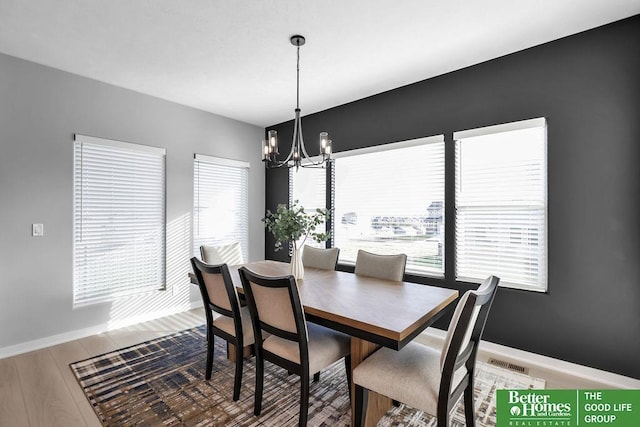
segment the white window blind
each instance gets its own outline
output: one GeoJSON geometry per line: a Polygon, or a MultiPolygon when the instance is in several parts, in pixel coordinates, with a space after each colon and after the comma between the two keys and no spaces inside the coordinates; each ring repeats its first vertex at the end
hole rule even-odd
{"type": "Polygon", "coordinates": [[[546,150],[546,120],[542,118],[453,133],[456,144],[456,279],[461,280],[479,282],[491,274],[501,277],[501,286],[540,291],[547,291],[547,205],[546,150]]]}
{"type": "Polygon", "coordinates": [[[113,300],[122,296],[165,288],[165,150],[158,148],[80,135],[75,135],[74,164],[74,305],[82,305],[113,300]]]}
{"type": "MultiPolygon", "coordinates": [[[[290,206],[294,201],[298,201],[298,205],[304,207],[306,212],[313,213],[318,209],[326,209],[326,177],[327,169],[323,168],[299,168],[296,172],[296,168],[289,168],[289,200],[290,206]]],[[[325,242],[319,243],[308,237],[305,243],[307,245],[322,248],[327,247],[325,242]]],[[[316,228],[316,232],[323,232],[327,229],[324,222],[316,228]]]]}
{"type": "Polygon", "coordinates": [[[340,262],[355,264],[358,248],[380,254],[404,253],[408,256],[406,272],[435,276],[444,276],[444,139],[442,135],[335,154],[334,196],[335,204],[334,231],[335,235],[334,246],[340,247],[340,262]]]}
{"type": "Polygon", "coordinates": [[[196,154],[194,160],[194,191],[193,228],[194,232],[193,241],[193,252],[195,256],[200,256],[199,249],[200,245],[224,245],[236,242],[240,243],[243,259],[248,261],[249,255],[248,194],[248,177],[249,163],[240,161],[219,158],[196,154]]]}

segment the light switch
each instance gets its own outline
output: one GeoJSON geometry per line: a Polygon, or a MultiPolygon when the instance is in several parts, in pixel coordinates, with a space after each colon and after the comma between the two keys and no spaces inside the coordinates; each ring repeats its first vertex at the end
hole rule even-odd
{"type": "Polygon", "coordinates": [[[36,237],[43,236],[44,232],[43,225],[42,223],[37,224],[35,223],[33,224],[32,225],[32,236],[36,237]]]}

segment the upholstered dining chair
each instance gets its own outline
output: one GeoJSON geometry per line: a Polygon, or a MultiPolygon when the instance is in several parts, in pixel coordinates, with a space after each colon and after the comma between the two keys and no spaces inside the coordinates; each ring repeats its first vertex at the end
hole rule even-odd
{"type": "Polygon", "coordinates": [[[212,372],[214,353],[214,337],[217,335],[235,346],[235,373],[233,397],[234,402],[239,399],[243,368],[243,348],[254,343],[254,335],[248,307],[240,307],[237,293],[226,264],[214,265],[207,264],[193,257],[191,261],[204,304],[207,327],[207,357],[205,378],[210,381],[212,372]],[[214,312],[219,315],[214,318],[214,312]]]}
{"type": "Polygon", "coordinates": [[[214,265],[225,264],[233,266],[236,265],[240,265],[244,263],[241,247],[239,241],[224,245],[204,245],[200,246],[201,259],[206,263],[214,265]]]}
{"type": "Polygon", "coordinates": [[[457,305],[441,350],[412,342],[399,351],[383,348],[374,353],[354,369],[353,378],[355,385],[355,425],[360,426],[364,424],[369,390],[437,416],[437,427],[449,426],[449,414],[463,394],[464,396],[466,426],[475,426],[475,415],[473,398],[475,366],[477,351],[491,305],[494,300],[499,281],[499,277],[489,276],[476,291],[468,291],[462,296],[457,305]]]}
{"type": "Polygon", "coordinates": [[[301,388],[299,426],[306,426],[308,415],[310,375],[319,371],[344,358],[347,376],[350,380],[350,337],[341,333],[306,321],[294,276],[274,277],[267,277],[256,274],[245,267],[240,267],[239,272],[251,315],[256,339],[256,378],[254,412],[257,416],[261,414],[262,405],[264,374],[264,362],[269,361],[301,377],[301,388]],[[271,334],[263,341],[264,332],[271,334]]]}
{"type": "Polygon", "coordinates": [[[305,245],[302,254],[302,262],[304,267],[314,268],[326,270],[334,270],[337,264],[339,253],[339,248],[335,247],[326,249],[313,247],[311,246],[305,245]]]}
{"type": "Polygon", "coordinates": [[[355,274],[360,275],[373,277],[381,279],[396,281],[403,281],[407,258],[406,254],[381,255],[372,253],[362,250],[358,250],[355,267],[355,274]]]}

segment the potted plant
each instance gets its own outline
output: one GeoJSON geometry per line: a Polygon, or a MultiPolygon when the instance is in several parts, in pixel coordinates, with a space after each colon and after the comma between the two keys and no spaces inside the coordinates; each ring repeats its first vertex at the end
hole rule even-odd
{"type": "Polygon", "coordinates": [[[266,216],[262,219],[268,231],[272,233],[276,240],[275,245],[275,251],[282,249],[284,242],[291,242],[292,246],[291,267],[291,274],[297,279],[302,279],[304,275],[304,269],[302,263],[301,250],[307,238],[311,238],[317,242],[323,242],[329,239],[329,233],[325,232],[317,232],[316,228],[328,220],[329,216],[329,211],[325,209],[318,209],[313,213],[306,213],[304,207],[298,205],[297,199],[289,207],[283,204],[279,204],[275,213],[267,210],[266,216]]]}

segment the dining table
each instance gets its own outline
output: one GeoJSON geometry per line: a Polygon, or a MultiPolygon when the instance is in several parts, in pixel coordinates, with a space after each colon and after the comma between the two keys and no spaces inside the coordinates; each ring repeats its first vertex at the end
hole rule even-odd
{"type": "MultiPolygon", "coordinates": [[[[340,271],[305,268],[303,279],[296,280],[305,316],[307,320],[346,334],[351,337],[351,370],[355,369],[365,358],[383,346],[399,351],[446,312],[458,297],[458,291],[451,289],[402,281],[392,281],[340,271]]],[[[281,262],[266,260],[242,264],[248,269],[260,275],[274,277],[288,276],[290,272],[290,264],[281,262]]],[[[391,406],[391,400],[384,396],[370,393],[364,425],[375,425],[391,406]]],[[[243,292],[238,271],[239,266],[229,266],[232,279],[241,295],[243,292]]],[[[354,384],[350,384],[351,396],[355,396],[354,384]]],[[[354,417],[354,399],[352,399],[352,426],[354,417]]]]}

